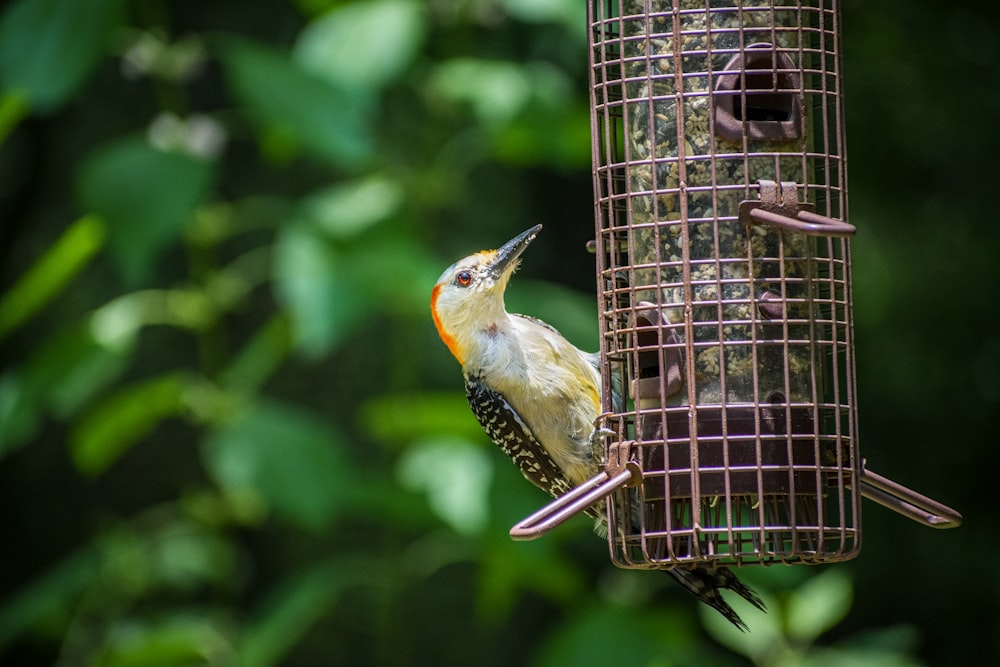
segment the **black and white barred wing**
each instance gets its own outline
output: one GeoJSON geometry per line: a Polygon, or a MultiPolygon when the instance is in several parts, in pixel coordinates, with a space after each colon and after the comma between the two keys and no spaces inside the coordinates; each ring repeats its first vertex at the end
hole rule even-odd
{"type": "Polygon", "coordinates": [[[470,376],[466,378],[467,399],[474,414],[488,436],[517,466],[527,480],[553,497],[561,496],[572,489],[571,485],[519,415],[502,395],[487,386],[478,378],[470,376]]]}

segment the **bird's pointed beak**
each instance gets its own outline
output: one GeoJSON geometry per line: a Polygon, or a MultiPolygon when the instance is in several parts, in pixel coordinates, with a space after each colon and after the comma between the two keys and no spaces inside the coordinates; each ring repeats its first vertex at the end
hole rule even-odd
{"type": "Polygon", "coordinates": [[[489,267],[490,273],[494,280],[498,280],[514,265],[521,254],[534,239],[542,228],[542,224],[538,224],[515,237],[498,249],[489,267]]]}

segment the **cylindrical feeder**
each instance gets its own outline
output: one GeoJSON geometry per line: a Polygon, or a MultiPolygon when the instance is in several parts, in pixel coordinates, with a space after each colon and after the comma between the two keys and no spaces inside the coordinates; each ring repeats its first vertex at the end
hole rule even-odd
{"type": "Polygon", "coordinates": [[[830,0],[811,0],[789,5],[760,0],[592,0],[589,8],[597,260],[605,426],[615,433],[607,442],[607,470],[589,484],[518,525],[512,537],[537,537],[568,514],[605,496],[612,561],[623,567],[664,568],[696,562],[738,563],[831,563],[856,556],[861,546],[860,498],[862,494],[933,527],[951,527],[961,522],[958,513],[866,470],[858,449],[849,238],[842,92],[839,7],[830,0]]]}
{"type": "Polygon", "coordinates": [[[846,166],[842,127],[838,14],[828,2],[778,8],[768,1],[718,2],[624,0],[592,4],[595,181],[599,213],[598,260],[603,297],[602,326],[606,387],[619,383],[631,390],[632,406],[617,414],[619,433],[632,441],[645,482],[608,504],[612,523],[627,526],[612,536],[612,556],[620,565],[676,564],[691,560],[812,562],[851,559],[861,546],[859,499],[855,490],[862,466],[857,448],[852,318],[846,222],[846,166]]]}

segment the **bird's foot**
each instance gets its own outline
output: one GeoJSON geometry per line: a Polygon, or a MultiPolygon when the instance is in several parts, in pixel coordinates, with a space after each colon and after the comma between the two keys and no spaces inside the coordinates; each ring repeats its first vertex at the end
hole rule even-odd
{"type": "Polygon", "coordinates": [[[607,412],[599,415],[594,421],[594,429],[591,436],[591,445],[597,447],[602,445],[602,439],[605,437],[617,435],[617,432],[605,426],[604,423],[613,413],[607,412]]]}

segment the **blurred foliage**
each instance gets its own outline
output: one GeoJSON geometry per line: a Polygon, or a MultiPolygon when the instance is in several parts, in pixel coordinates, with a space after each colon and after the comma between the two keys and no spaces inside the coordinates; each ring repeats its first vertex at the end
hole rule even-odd
{"type": "Polygon", "coordinates": [[[748,568],[744,574],[769,600],[768,616],[741,608],[753,631],[741,635],[654,574],[614,570],[582,518],[537,543],[511,543],[506,529],[545,501],[486,440],[466,406],[457,367],[437,339],[426,310],[430,286],[453,259],[542,221],[547,225],[510,292],[510,307],[548,319],[581,347],[596,348],[592,259],[582,248],[593,235],[584,5],[577,0],[305,0],[255,3],[146,0],[16,0],[0,13],[0,211],[3,257],[0,303],[0,491],[6,526],[0,582],[0,659],[6,664],[103,665],[525,664],[536,665],[898,665],[983,663],[1000,655],[995,607],[1000,577],[983,565],[954,562],[987,552],[997,539],[977,500],[995,463],[1000,348],[987,291],[997,281],[996,234],[984,205],[994,177],[993,135],[964,119],[997,116],[995,8],[977,3],[846,2],[844,24],[854,257],[862,447],[872,467],[965,511],[967,526],[935,533],[877,508],[866,509],[866,553],[852,564],[826,568],[748,568]]]}

